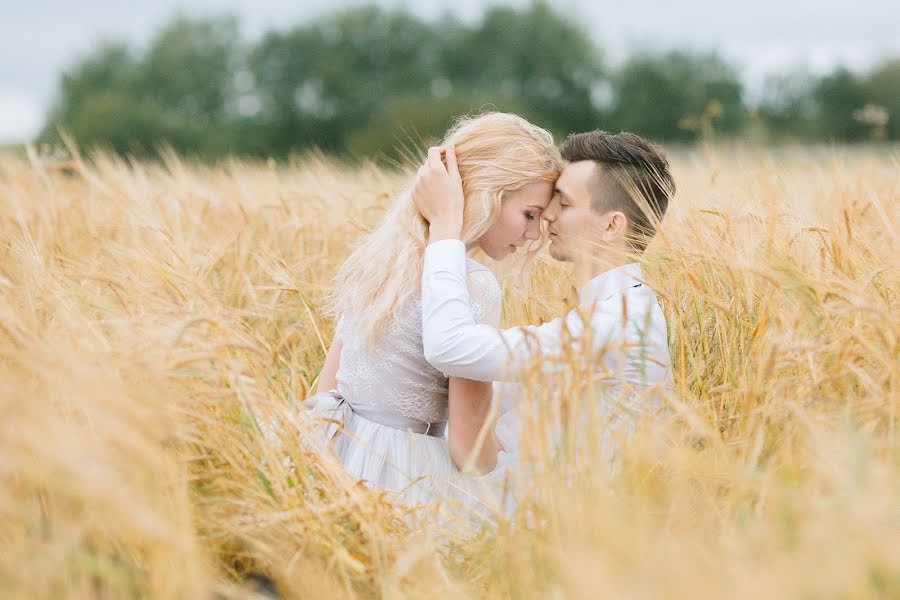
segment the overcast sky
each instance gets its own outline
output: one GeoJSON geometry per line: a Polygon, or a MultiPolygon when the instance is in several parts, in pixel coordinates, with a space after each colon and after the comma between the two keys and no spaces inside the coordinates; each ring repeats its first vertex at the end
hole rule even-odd
{"type": "MultiPolygon", "coordinates": [[[[613,63],[634,48],[667,48],[716,49],[737,66],[750,90],[758,89],[766,73],[802,66],[821,73],[840,63],[862,70],[885,56],[900,56],[900,2],[883,0],[673,0],[552,0],[553,7],[574,17],[588,30],[613,63]]],[[[244,38],[252,40],[268,29],[285,29],[340,7],[374,3],[354,0],[158,0],[142,3],[113,0],[32,0],[28,2],[0,1],[0,143],[16,142],[36,133],[55,94],[58,78],[64,69],[105,39],[125,39],[137,45],[146,43],[155,30],[179,12],[192,16],[229,13],[239,16],[244,38]]],[[[525,6],[529,0],[455,0],[451,2],[422,2],[418,0],[374,0],[382,6],[404,7],[421,17],[432,19],[448,11],[470,22],[478,19],[487,6],[494,4],[525,6]]]]}

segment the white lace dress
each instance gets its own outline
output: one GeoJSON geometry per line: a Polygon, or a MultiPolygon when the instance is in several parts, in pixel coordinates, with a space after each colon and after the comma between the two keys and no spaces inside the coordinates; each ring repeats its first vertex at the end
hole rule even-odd
{"type": "MultiPolygon", "coordinates": [[[[347,470],[371,486],[399,491],[402,501],[413,504],[455,495],[452,482],[459,474],[450,457],[444,433],[448,416],[448,379],[425,360],[422,341],[421,300],[417,296],[401,310],[401,316],[390,324],[375,348],[367,349],[353,327],[353,315],[341,315],[335,335],[342,343],[336,391],[313,396],[305,401],[313,415],[325,417],[325,437],[347,470]]],[[[499,322],[500,288],[492,273],[474,260],[467,259],[467,281],[476,320],[495,325],[499,322]]]]}

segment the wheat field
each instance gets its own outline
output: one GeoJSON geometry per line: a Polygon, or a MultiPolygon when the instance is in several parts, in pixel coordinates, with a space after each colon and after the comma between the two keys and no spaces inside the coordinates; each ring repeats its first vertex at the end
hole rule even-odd
{"type": "MultiPolygon", "coordinates": [[[[887,598],[900,596],[900,444],[897,431],[900,394],[900,154],[894,149],[801,148],[774,150],[711,147],[672,155],[678,191],[661,232],[645,256],[645,272],[667,316],[676,388],[667,418],[644,423],[620,451],[621,469],[616,477],[592,477],[591,455],[556,454],[538,443],[540,421],[524,429],[522,444],[547,465],[517,514],[479,528],[450,527],[427,507],[414,512],[350,479],[331,461],[305,449],[295,412],[313,384],[334,329],[321,304],[340,261],[406,183],[408,174],[367,164],[350,166],[314,153],[282,164],[236,160],[203,167],[169,153],[158,163],[129,161],[111,155],[0,157],[0,585],[3,598],[253,598],[248,573],[265,573],[289,598],[887,598]],[[261,422],[278,423],[276,440],[261,422]]],[[[504,323],[539,322],[559,310],[571,282],[565,267],[541,256],[526,282],[504,267],[504,323]]],[[[567,418],[564,408],[582,401],[576,377],[544,415],[548,421],[567,418]]],[[[575,435],[590,440],[597,423],[574,423],[575,435]]]]}

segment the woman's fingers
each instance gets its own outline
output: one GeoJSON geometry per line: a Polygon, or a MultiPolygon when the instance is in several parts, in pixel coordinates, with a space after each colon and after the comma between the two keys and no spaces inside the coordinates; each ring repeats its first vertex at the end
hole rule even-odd
{"type": "Polygon", "coordinates": [[[452,175],[459,175],[455,152],[455,145],[449,145],[446,149],[445,155],[446,159],[446,165],[448,172],[452,175]]]}
{"type": "Polygon", "coordinates": [[[441,158],[442,151],[445,150],[441,147],[437,146],[434,146],[428,149],[428,157],[427,162],[432,168],[446,170],[446,169],[441,158]]]}

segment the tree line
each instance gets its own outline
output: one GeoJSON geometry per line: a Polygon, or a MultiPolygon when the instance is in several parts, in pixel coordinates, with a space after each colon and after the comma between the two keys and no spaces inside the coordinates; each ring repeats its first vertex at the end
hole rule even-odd
{"type": "Polygon", "coordinates": [[[864,74],[841,68],[819,77],[803,72],[771,75],[758,101],[749,102],[736,68],[715,54],[677,51],[635,54],[611,68],[584,28],[538,0],[526,8],[493,7],[474,25],[447,16],[429,23],[406,12],[369,6],[342,10],[287,30],[271,31],[252,44],[241,39],[237,18],[175,19],[159,31],[142,51],[124,43],[107,43],[81,59],[61,76],[57,97],[39,139],[55,143],[62,127],[82,146],[102,145],[121,153],[152,154],[164,143],[185,154],[209,160],[228,155],[284,156],[313,147],[346,156],[394,159],[440,135],[456,115],[488,109],[516,112],[560,135],[591,129],[630,130],[662,142],[689,143],[714,136],[731,137],[751,135],[769,141],[825,141],[852,142],[900,139],[900,59],[887,60],[864,74]]]}

